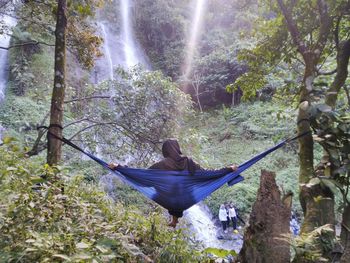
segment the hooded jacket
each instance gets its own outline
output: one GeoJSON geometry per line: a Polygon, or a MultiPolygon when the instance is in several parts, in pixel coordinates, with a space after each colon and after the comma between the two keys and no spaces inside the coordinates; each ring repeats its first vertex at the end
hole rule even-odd
{"type": "Polygon", "coordinates": [[[190,158],[185,156],[182,156],[182,154],[178,141],[175,139],[167,139],[163,144],[162,148],[162,152],[164,159],[152,165],[149,169],[172,170],[177,170],[181,171],[184,170],[188,170],[190,174],[190,175],[194,175],[195,171],[201,169],[201,167],[190,158]]]}

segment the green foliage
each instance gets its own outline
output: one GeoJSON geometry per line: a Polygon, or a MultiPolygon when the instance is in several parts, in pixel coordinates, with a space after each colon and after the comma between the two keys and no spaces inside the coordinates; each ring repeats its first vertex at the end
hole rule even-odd
{"type": "Polygon", "coordinates": [[[0,123],[6,127],[14,129],[14,130],[23,132],[24,131],[36,130],[36,126],[40,123],[47,111],[48,105],[43,103],[41,105],[34,101],[28,97],[21,97],[8,95],[5,100],[5,101],[0,107],[0,123]]]}
{"type": "MultiPolygon", "coordinates": [[[[275,102],[258,102],[250,104],[246,103],[234,108],[225,108],[209,112],[205,112],[189,120],[185,127],[180,134],[181,142],[184,152],[204,167],[214,169],[221,168],[233,163],[240,164],[270,147],[274,144],[294,134],[293,130],[295,114],[294,110],[283,106],[275,102]]],[[[264,169],[275,171],[277,176],[277,182],[283,192],[290,191],[294,192],[293,210],[302,214],[298,198],[298,166],[297,145],[293,143],[266,157],[243,173],[244,181],[231,187],[223,186],[208,197],[206,201],[214,215],[218,213],[220,204],[231,201],[238,209],[239,214],[244,218],[250,213],[252,205],[256,198],[256,193],[259,186],[260,170],[264,169]]]]}
{"type": "Polygon", "coordinates": [[[187,1],[179,0],[175,1],[149,0],[137,0],[135,3],[135,9],[141,11],[135,12],[135,31],[140,42],[146,51],[147,55],[150,59],[154,68],[162,70],[165,75],[176,78],[181,74],[180,70],[185,56],[184,51],[185,47],[186,23],[187,22],[185,15],[184,16],[187,1]]]}
{"type": "MultiPolygon", "coordinates": [[[[15,94],[21,96],[25,95],[28,91],[38,87],[34,85],[39,83],[37,77],[33,71],[32,73],[32,63],[33,55],[40,54],[48,57],[50,56],[41,52],[43,51],[39,46],[34,44],[30,45],[23,43],[32,43],[33,35],[30,33],[22,29],[20,24],[15,27],[13,31],[13,36],[11,40],[11,45],[19,45],[19,47],[10,49],[9,54],[9,58],[10,70],[9,74],[10,86],[10,90],[15,94]]],[[[43,73],[40,72],[40,77],[47,77],[46,72],[53,72],[52,69],[45,67],[47,64],[43,68],[42,66],[43,73]]],[[[41,78],[42,83],[48,83],[41,78]]],[[[38,60],[38,57],[34,58],[38,60]]],[[[48,49],[45,50],[47,53],[48,49]]]]}
{"type": "Polygon", "coordinates": [[[324,183],[332,189],[336,193],[335,189],[337,188],[342,192],[344,202],[349,202],[347,195],[348,190],[350,186],[349,181],[349,176],[350,168],[349,164],[350,160],[350,146],[349,142],[350,136],[350,116],[348,110],[333,110],[329,106],[322,104],[314,106],[310,112],[311,118],[311,123],[317,135],[314,138],[323,148],[328,154],[328,156],[322,160],[320,165],[324,171],[324,183]]]}
{"type": "MultiPolygon", "coordinates": [[[[164,77],[160,71],[150,72],[142,71],[140,68],[136,67],[128,71],[118,70],[119,79],[112,81],[107,81],[101,84],[98,91],[92,90],[87,96],[99,95],[104,92],[112,93],[111,99],[90,100],[83,104],[80,104],[84,113],[83,122],[78,122],[67,131],[72,134],[78,134],[81,130],[86,131],[78,136],[87,142],[87,146],[91,149],[98,147],[105,156],[111,155],[114,160],[118,160],[122,163],[128,162],[131,165],[140,165],[147,166],[156,155],[154,152],[159,150],[160,143],[163,138],[174,136],[183,123],[186,116],[190,115],[192,111],[190,98],[178,89],[177,85],[168,78],[164,77]]],[[[81,102],[77,102],[71,106],[74,107],[81,102]]]]}
{"type": "Polygon", "coordinates": [[[64,167],[55,167],[43,166],[26,158],[19,146],[13,138],[4,138],[4,144],[0,148],[1,159],[0,164],[0,230],[1,234],[0,245],[0,262],[55,262],[59,261],[80,262],[147,262],[153,259],[158,262],[205,262],[205,257],[196,252],[184,234],[180,231],[170,231],[164,225],[166,224],[161,213],[154,213],[144,216],[137,210],[126,209],[120,204],[111,202],[109,198],[93,184],[87,183],[82,176],[78,175],[67,177],[64,167]],[[173,257],[174,261],[167,261],[173,257]]]}
{"type": "Polygon", "coordinates": [[[320,262],[329,262],[331,255],[332,250],[336,242],[334,239],[334,231],[331,225],[324,225],[307,234],[303,234],[300,236],[293,239],[291,245],[294,256],[293,262],[303,262],[307,263],[320,262]]]}
{"type": "MultiPolygon", "coordinates": [[[[346,11],[344,7],[348,1],[327,1],[323,2],[325,7],[319,8],[318,1],[299,1],[296,3],[289,1],[281,1],[285,7],[286,12],[290,12],[290,26],[287,26],[286,19],[279,1],[258,1],[260,17],[254,21],[254,30],[246,36],[253,43],[243,50],[238,54],[239,59],[247,64],[249,69],[248,73],[238,78],[229,88],[235,88],[239,87],[243,89],[245,98],[254,97],[259,90],[267,86],[274,88],[278,91],[280,96],[284,93],[283,100],[286,96],[294,95],[291,99],[295,100],[303,80],[303,74],[307,57],[300,49],[301,43],[306,51],[317,54],[313,60],[315,71],[315,82],[313,94],[316,100],[323,98],[325,93],[324,87],[328,87],[334,77],[325,77],[318,73],[322,71],[326,72],[335,69],[328,65],[335,62],[336,52],[335,42],[331,35],[326,33],[335,31],[340,41],[347,39],[348,35],[344,35],[343,29],[347,28],[348,18],[344,17],[348,15],[348,7],[346,11]],[[326,24],[325,23],[328,14],[330,18],[330,22],[326,24]],[[298,41],[292,38],[292,34],[298,37],[298,41]],[[322,80],[328,79],[321,85],[319,85],[322,80]],[[319,14],[323,8],[323,13],[319,14]]],[[[253,5],[246,5],[247,8],[257,8],[253,5]]]]}
{"type": "MultiPolygon", "coordinates": [[[[99,47],[103,41],[95,33],[95,29],[87,19],[93,17],[96,9],[102,5],[104,1],[99,0],[78,1],[67,1],[67,45],[70,49],[75,57],[83,67],[89,69],[93,66],[95,57],[100,55],[99,47]]],[[[32,34],[34,40],[53,45],[56,20],[57,5],[56,1],[49,0],[49,1],[42,2],[28,1],[25,5],[21,5],[17,13],[19,17],[19,22],[24,29],[32,34]]]]}
{"type": "Polygon", "coordinates": [[[220,258],[225,258],[230,255],[233,256],[237,256],[237,253],[233,250],[228,250],[213,248],[209,247],[211,248],[206,248],[204,251],[204,252],[215,255],[216,256],[220,258]]]}

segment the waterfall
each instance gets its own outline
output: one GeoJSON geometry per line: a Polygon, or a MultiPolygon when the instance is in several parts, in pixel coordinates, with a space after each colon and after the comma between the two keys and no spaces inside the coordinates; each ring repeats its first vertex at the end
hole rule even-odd
{"type": "Polygon", "coordinates": [[[123,47],[124,59],[123,67],[129,68],[138,64],[142,65],[145,70],[150,69],[150,65],[146,56],[140,45],[137,40],[134,34],[132,19],[131,13],[132,7],[132,0],[120,0],[120,15],[122,19],[121,23],[122,27],[120,38],[123,47]]]}
{"type": "MultiPolygon", "coordinates": [[[[8,79],[8,73],[9,69],[8,64],[8,50],[0,48],[0,104],[1,104],[5,97],[5,90],[7,85],[8,79]]],[[[4,48],[8,48],[9,47],[12,29],[16,24],[16,20],[15,19],[11,17],[6,15],[2,15],[1,17],[0,15],[0,19],[9,29],[9,33],[5,32],[4,32],[0,36],[0,47],[4,48]]],[[[4,129],[0,122],[0,143],[2,143],[2,138],[4,129]]]]}
{"type": "MultiPolygon", "coordinates": [[[[96,84],[108,79],[113,81],[116,77],[114,73],[115,66],[121,66],[126,69],[139,64],[145,69],[150,69],[148,59],[134,35],[132,19],[132,4],[131,0],[119,0],[119,12],[115,11],[113,18],[106,19],[106,15],[101,11],[97,16],[97,25],[100,35],[104,40],[102,48],[103,50],[103,56],[96,60],[96,65],[94,70],[95,76],[91,76],[96,84]],[[119,21],[116,26],[114,21],[119,21]],[[118,31],[118,25],[120,26],[120,30],[118,31]]],[[[118,4],[117,0],[115,4],[118,4]]]]}
{"type": "Polygon", "coordinates": [[[120,10],[122,19],[122,32],[121,36],[122,36],[123,47],[125,58],[125,63],[124,65],[129,68],[139,63],[141,63],[140,62],[136,53],[137,52],[136,47],[134,40],[133,27],[132,29],[130,18],[130,11],[131,7],[130,2],[129,0],[121,0],[120,6],[120,10]]]}
{"type": "Polygon", "coordinates": [[[192,235],[194,235],[195,239],[201,242],[205,248],[209,247],[228,250],[234,250],[239,253],[243,243],[241,234],[237,235],[232,233],[229,233],[227,238],[222,238],[221,233],[221,226],[214,224],[213,217],[209,209],[205,204],[202,202],[193,206],[184,212],[184,219],[188,222],[187,227],[192,235]]]}
{"type": "Polygon", "coordinates": [[[202,204],[200,205],[195,205],[185,211],[184,216],[192,225],[192,228],[197,239],[203,242],[203,244],[207,247],[214,247],[217,241],[217,228],[211,219],[211,217],[208,211],[205,211],[205,209],[202,204]]]}
{"type": "Polygon", "coordinates": [[[111,54],[109,44],[109,40],[107,36],[107,34],[105,26],[103,23],[99,23],[99,25],[102,31],[102,36],[104,40],[103,48],[104,52],[106,58],[108,63],[107,63],[109,79],[112,80],[114,80],[114,76],[113,63],[111,54]]]}
{"type": "MultiPolygon", "coordinates": [[[[5,96],[5,89],[7,85],[8,67],[7,63],[8,61],[8,51],[5,49],[0,49],[0,103],[1,103],[5,96]]],[[[4,24],[10,28],[16,25],[16,20],[10,16],[4,15],[0,17],[0,20],[5,23],[4,24]]],[[[0,47],[7,48],[9,45],[11,36],[5,32],[5,33],[1,34],[0,37],[0,47]]]]}

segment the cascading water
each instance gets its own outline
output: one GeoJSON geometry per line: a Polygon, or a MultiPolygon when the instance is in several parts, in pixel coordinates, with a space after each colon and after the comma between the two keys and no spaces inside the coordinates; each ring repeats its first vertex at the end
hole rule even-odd
{"type": "MultiPolygon", "coordinates": [[[[97,24],[100,31],[100,36],[104,39],[103,46],[103,56],[96,61],[95,74],[95,84],[105,80],[113,80],[118,78],[114,71],[117,66],[127,69],[136,65],[140,65],[146,70],[150,68],[147,58],[134,36],[132,22],[132,0],[115,0],[114,2],[117,6],[115,14],[111,16],[106,16],[105,14],[106,10],[97,15],[98,20],[97,24]],[[116,26],[115,21],[119,21],[116,26]]],[[[111,188],[116,177],[108,175],[103,175],[99,183],[104,186],[110,194],[112,192],[111,188]]],[[[133,156],[127,156],[123,163],[127,163],[132,161],[136,158],[133,156]]],[[[112,98],[115,92],[112,88],[109,92],[112,98]]],[[[111,100],[111,108],[113,107],[113,103],[111,100]]]]}
{"type": "MultiPolygon", "coordinates": [[[[6,48],[8,48],[10,43],[11,34],[11,28],[16,25],[16,20],[12,17],[6,15],[2,15],[1,17],[0,15],[0,20],[10,29],[9,32],[4,32],[4,33],[0,35],[0,47],[4,48],[5,49],[0,49],[0,104],[1,104],[5,97],[5,90],[7,85],[8,77],[8,69],[9,71],[8,62],[8,51],[6,48]]],[[[0,144],[2,141],[2,136],[4,129],[0,123],[0,144]]]]}
{"type": "Polygon", "coordinates": [[[120,6],[122,21],[122,35],[121,33],[125,60],[125,61],[124,65],[129,68],[139,63],[141,63],[140,62],[136,54],[137,52],[133,34],[133,29],[131,25],[130,16],[130,11],[131,7],[130,2],[129,0],[120,0],[120,6]]]}
{"type": "Polygon", "coordinates": [[[103,48],[103,56],[96,61],[95,74],[95,84],[108,79],[112,80],[116,78],[114,71],[115,67],[120,66],[127,69],[136,65],[139,64],[145,69],[150,69],[147,57],[141,48],[134,35],[133,30],[131,13],[132,7],[132,1],[128,0],[120,0],[115,2],[119,5],[119,15],[116,11],[114,15],[114,19],[109,18],[109,21],[105,18],[106,16],[100,13],[97,17],[98,17],[97,25],[100,30],[100,36],[104,39],[103,48]],[[114,24],[116,20],[119,22],[120,28],[114,24]]]}
{"type": "MultiPolygon", "coordinates": [[[[10,34],[8,33],[4,33],[0,35],[0,47],[4,48],[4,49],[0,49],[0,104],[4,98],[5,94],[5,89],[7,85],[8,67],[7,63],[8,57],[8,51],[5,49],[9,46],[10,40],[10,34]]],[[[5,15],[0,17],[0,20],[3,21],[6,26],[10,28],[14,26],[16,24],[16,20],[9,16],[5,15]]]]}
{"type": "Polygon", "coordinates": [[[227,234],[228,238],[223,239],[220,233],[221,229],[216,226],[212,219],[212,215],[210,212],[208,207],[203,203],[198,204],[193,206],[184,212],[184,220],[188,221],[187,227],[194,236],[196,240],[201,241],[204,247],[206,248],[210,247],[215,248],[229,250],[235,250],[237,253],[241,249],[243,241],[241,235],[232,233],[227,234]]]}
{"type": "Polygon", "coordinates": [[[109,39],[107,38],[107,34],[105,26],[103,23],[99,23],[99,27],[100,27],[102,32],[102,36],[104,40],[103,50],[104,50],[105,57],[107,61],[108,75],[110,80],[114,80],[113,59],[112,61],[112,58],[111,53],[109,45],[109,39]]]}

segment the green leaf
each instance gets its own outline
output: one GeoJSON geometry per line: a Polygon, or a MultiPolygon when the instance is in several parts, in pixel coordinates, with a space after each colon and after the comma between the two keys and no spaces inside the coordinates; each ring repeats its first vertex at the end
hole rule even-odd
{"type": "Polygon", "coordinates": [[[233,250],[229,250],[213,248],[210,247],[206,249],[205,248],[204,252],[210,254],[212,254],[218,257],[223,258],[224,258],[230,255],[235,256],[237,256],[237,253],[233,250]]]}
{"type": "Polygon", "coordinates": [[[34,177],[33,177],[30,179],[33,184],[36,184],[45,182],[45,179],[41,178],[43,177],[36,176],[34,177]]]}
{"type": "Polygon", "coordinates": [[[54,257],[60,258],[66,260],[70,262],[71,260],[67,255],[61,254],[55,254],[51,256],[54,257]]]}
{"type": "Polygon", "coordinates": [[[4,144],[8,144],[12,142],[12,141],[16,141],[16,139],[15,138],[6,136],[6,138],[5,136],[2,140],[4,144]]]}
{"type": "Polygon", "coordinates": [[[78,254],[74,256],[74,259],[82,259],[82,260],[86,259],[90,259],[93,257],[91,255],[87,254],[78,254]]]}

